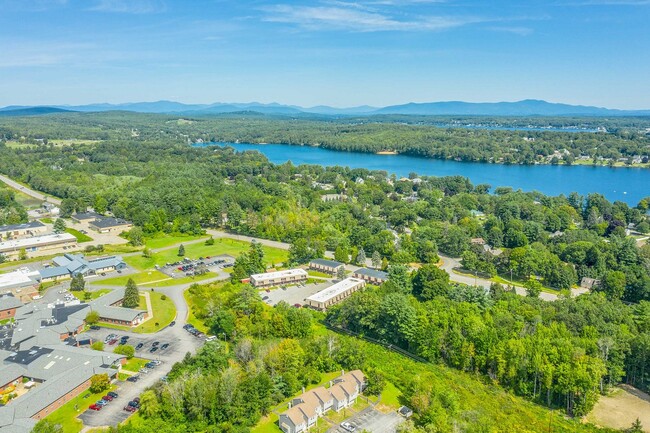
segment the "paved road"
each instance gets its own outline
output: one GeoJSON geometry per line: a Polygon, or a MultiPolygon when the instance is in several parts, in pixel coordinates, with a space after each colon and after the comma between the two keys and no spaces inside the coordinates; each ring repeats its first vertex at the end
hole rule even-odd
{"type": "Polygon", "coordinates": [[[18,183],[3,175],[0,175],[0,180],[9,186],[21,192],[34,198],[58,205],[61,205],[61,200],[44,194],[37,191],[33,190],[18,183]]]}

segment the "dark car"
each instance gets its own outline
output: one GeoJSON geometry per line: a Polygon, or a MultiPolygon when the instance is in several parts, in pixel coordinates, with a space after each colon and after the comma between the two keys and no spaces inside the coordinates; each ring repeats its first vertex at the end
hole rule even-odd
{"type": "Polygon", "coordinates": [[[138,408],[139,406],[139,402],[134,401],[130,401],[128,404],[128,406],[135,407],[133,408],[138,408]]]}
{"type": "Polygon", "coordinates": [[[144,343],[138,343],[136,347],[135,346],[135,350],[137,350],[141,349],[144,345],[144,343]]]}
{"type": "Polygon", "coordinates": [[[140,403],[140,399],[141,398],[137,397],[133,399],[133,401],[139,404],[140,403]]]}
{"type": "Polygon", "coordinates": [[[106,394],[114,398],[120,397],[118,396],[120,395],[115,392],[109,392],[106,394]]]}
{"type": "Polygon", "coordinates": [[[97,330],[101,329],[100,326],[96,325],[91,325],[89,329],[93,330],[97,330]]]}
{"type": "Polygon", "coordinates": [[[127,378],[127,381],[132,382],[137,382],[139,380],[138,376],[131,376],[127,378]]]}
{"type": "Polygon", "coordinates": [[[152,362],[149,362],[145,364],[145,367],[148,369],[152,369],[156,367],[156,364],[152,362]]]}
{"type": "Polygon", "coordinates": [[[152,343],[152,347],[155,347],[159,345],[161,343],[158,341],[156,341],[152,343]]]}
{"type": "Polygon", "coordinates": [[[126,335],[125,335],[121,337],[121,341],[122,340],[126,341],[130,339],[130,336],[126,335]]]}
{"type": "Polygon", "coordinates": [[[170,322],[169,326],[171,327],[175,325],[176,323],[177,322],[173,321],[171,322],[170,322]]]}
{"type": "Polygon", "coordinates": [[[158,349],[158,347],[153,347],[148,351],[151,353],[153,353],[157,351],[158,349]]]}
{"type": "Polygon", "coordinates": [[[161,350],[164,350],[168,348],[170,346],[168,345],[170,344],[166,343],[161,346],[161,350]]]}

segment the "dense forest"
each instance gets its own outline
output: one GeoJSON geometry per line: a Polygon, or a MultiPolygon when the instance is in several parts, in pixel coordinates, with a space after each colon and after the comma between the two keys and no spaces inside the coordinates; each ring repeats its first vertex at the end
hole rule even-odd
{"type": "MultiPolygon", "coordinates": [[[[420,157],[515,164],[554,163],[571,163],[582,157],[603,164],[624,158],[630,163],[636,155],[645,164],[650,153],[650,137],[647,132],[648,124],[641,118],[614,119],[605,123],[611,126],[611,132],[577,132],[488,129],[450,127],[456,125],[503,125],[540,124],[540,119],[442,118],[415,116],[386,116],[351,118],[291,118],[266,116],[253,113],[229,114],[209,117],[183,118],[172,116],[113,112],[109,113],[52,115],[29,118],[0,119],[0,138],[35,143],[45,140],[73,138],[91,140],[124,139],[136,136],[146,140],[164,140],[177,143],[222,141],[227,142],[271,143],[318,146],[336,150],[366,152],[392,151],[420,157]]],[[[580,127],[592,126],[593,119],[562,119],[550,123],[559,127],[569,124],[580,127]]]]}
{"type": "Polygon", "coordinates": [[[15,192],[3,184],[0,187],[0,226],[5,225],[16,224],[24,222],[27,220],[27,213],[24,207],[20,203],[16,201],[15,192]]]}
{"type": "MultiPolygon", "coordinates": [[[[389,272],[390,280],[380,287],[369,287],[328,312],[327,316],[282,304],[271,309],[260,301],[258,293],[246,285],[196,286],[189,290],[202,299],[195,314],[216,335],[225,335],[231,351],[212,345],[172,369],[169,382],[143,394],[143,424],[120,427],[119,432],[248,431],[272,406],[338,368],[365,368],[380,382],[388,377],[416,410],[414,431],[484,431],[492,431],[497,413],[458,399],[464,390],[452,392],[427,381],[435,371],[442,377],[468,377],[483,386],[502,387],[540,405],[561,409],[566,415],[581,416],[590,410],[600,394],[622,381],[647,390],[650,385],[650,245],[639,246],[630,233],[649,233],[650,196],[633,207],[621,202],[611,203],[598,193],[552,197],[488,185],[472,185],[465,177],[420,177],[415,173],[400,179],[380,171],[336,167],[273,165],[257,152],[236,153],[230,148],[196,148],[186,144],[197,136],[183,133],[184,128],[210,128],[206,125],[249,125],[243,129],[286,128],[285,134],[295,133],[291,121],[212,119],[188,124],[161,116],[110,114],[51,116],[37,120],[18,118],[0,123],[6,141],[0,144],[0,172],[42,191],[61,197],[63,215],[90,208],[132,220],[140,234],[197,233],[208,227],[292,243],[288,261],[298,265],[331,249],[339,260],[355,262],[366,257],[389,272]],[[449,282],[449,275],[438,267],[439,253],[461,258],[464,269],[488,276],[508,277],[526,284],[530,297],[519,297],[496,283],[490,292],[449,282]],[[322,328],[325,322],[401,348],[432,363],[420,368],[393,353],[351,337],[333,336],[322,328]],[[566,295],[586,277],[598,280],[590,294],[549,303],[536,298],[543,286],[566,295]]],[[[235,273],[259,271],[260,252],[254,248],[239,260],[235,273]]],[[[526,420],[513,413],[503,422],[514,431],[525,431],[526,420]]],[[[555,431],[588,431],[592,428],[570,424],[555,431]]],[[[365,127],[402,131],[402,125],[365,127]]],[[[345,126],[319,123],[324,131],[345,126]]],[[[612,134],[603,139],[631,141],[612,134]]],[[[647,138],[634,138],[637,145],[647,138]]]]}

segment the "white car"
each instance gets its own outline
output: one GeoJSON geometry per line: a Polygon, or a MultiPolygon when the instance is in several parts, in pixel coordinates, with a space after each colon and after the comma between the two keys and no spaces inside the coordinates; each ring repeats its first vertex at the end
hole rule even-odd
{"type": "Polygon", "coordinates": [[[349,432],[354,432],[356,431],[356,427],[351,424],[347,422],[343,422],[342,424],[341,422],[341,427],[348,431],[349,432]]]}

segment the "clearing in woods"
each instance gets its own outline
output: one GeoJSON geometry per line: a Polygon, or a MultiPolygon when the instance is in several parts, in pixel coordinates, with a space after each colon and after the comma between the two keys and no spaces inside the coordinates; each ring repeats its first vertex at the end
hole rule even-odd
{"type": "Polygon", "coordinates": [[[626,429],[630,427],[634,421],[638,418],[641,422],[644,431],[650,433],[650,396],[637,389],[627,385],[622,385],[608,395],[600,397],[598,402],[592,411],[587,416],[585,420],[599,426],[618,429],[626,429]]]}

